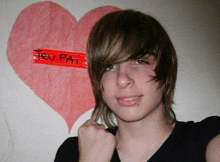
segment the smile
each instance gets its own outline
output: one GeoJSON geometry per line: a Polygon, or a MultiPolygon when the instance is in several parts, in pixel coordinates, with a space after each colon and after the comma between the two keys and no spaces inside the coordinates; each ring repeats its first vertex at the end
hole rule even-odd
{"type": "Polygon", "coordinates": [[[136,97],[138,96],[130,98],[125,98],[122,100],[129,101],[134,100],[139,97],[136,97]]]}
{"type": "Polygon", "coordinates": [[[121,97],[117,98],[117,101],[120,106],[134,106],[138,104],[136,103],[139,103],[141,101],[142,97],[142,95],[138,96],[128,97],[121,97]]]}

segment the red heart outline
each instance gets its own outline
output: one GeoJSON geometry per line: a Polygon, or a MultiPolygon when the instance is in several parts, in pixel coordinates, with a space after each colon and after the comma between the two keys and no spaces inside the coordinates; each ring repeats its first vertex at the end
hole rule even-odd
{"type": "Polygon", "coordinates": [[[33,64],[32,52],[34,49],[41,48],[79,52],[86,53],[86,45],[89,33],[93,25],[103,16],[107,13],[120,10],[121,9],[111,6],[105,6],[94,9],[89,12],[82,17],[78,23],[75,18],[68,10],[53,2],[39,2],[29,6],[22,11],[17,18],[10,35],[8,43],[7,54],[9,61],[14,70],[24,83],[32,89],[38,97],[45,101],[48,105],[61,115],[67,124],[69,132],[77,119],[83,114],[94,107],[94,99],[93,95],[87,70],[83,69],[68,67],[54,66],[39,64],[33,64]]]}

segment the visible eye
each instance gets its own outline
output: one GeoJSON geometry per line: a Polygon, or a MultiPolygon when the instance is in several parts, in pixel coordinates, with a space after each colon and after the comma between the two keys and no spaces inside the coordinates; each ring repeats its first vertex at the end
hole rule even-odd
{"type": "Polygon", "coordinates": [[[110,65],[106,67],[105,71],[109,71],[116,68],[116,64],[112,64],[114,65],[110,65]]]}
{"type": "Polygon", "coordinates": [[[137,59],[139,60],[135,60],[135,65],[144,65],[148,64],[149,66],[149,62],[144,59],[137,59]]]}

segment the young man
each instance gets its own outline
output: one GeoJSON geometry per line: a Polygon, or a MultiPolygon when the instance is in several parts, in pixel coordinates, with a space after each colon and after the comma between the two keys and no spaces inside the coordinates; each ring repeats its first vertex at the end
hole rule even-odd
{"type": "Polygon", "coordinates": [[[57,153],[55,161],[106,162],[112,161],[135,162],[157,162],[161,161],[166,162],[190,162],[217,161],[220,156],[220,121],[219,117],[210,117],[198,123],[190,122],[182,122],[176,121],[175,115],[172,109],[173,99],[177,73],[177,59],[174,47],[163,27],[153,18],[140,12],[129,10],[124,10],[108,14],[96,23],[91,32],[88,43],[87,50],[87,55],[88,67],[96,103],[95,109],[90,120],[86,121],[78,130],[78,137],[69,138],[62,144],[57,153]],[[104,125],[95,123],[100,117],[108,127],[107,131],[104,125]]]}

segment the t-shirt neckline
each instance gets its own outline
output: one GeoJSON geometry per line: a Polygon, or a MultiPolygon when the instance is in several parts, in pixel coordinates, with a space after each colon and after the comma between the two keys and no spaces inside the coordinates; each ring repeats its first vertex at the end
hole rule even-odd
{"type": "MultiPolygon", "coordinates": [[[[178,132],[178,130],[182,122],[176,121],[175,125],[171,133],[168,137],[160,147],[151,157],[147,162],[153,162],[155,158],[159,155],[162,150],[163,150],[168,146],[169,146],[170,143],[172,143],[172,138],[173,140],[176,136],[178,132]]],[[[112,157],[112,162],[121,162],[120,159],[117,149],[115,149],[112,157]]],[[[113,133],[115,136],[118,128],[117,126],[114,130],[110,130],[109,128],[109,132],[113,133]]]]}

